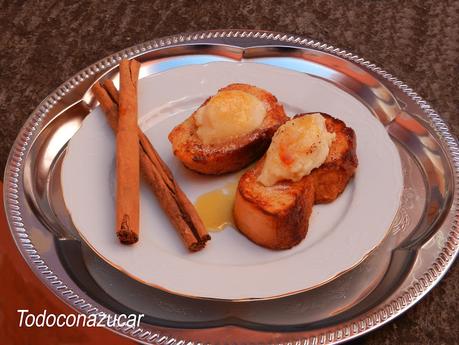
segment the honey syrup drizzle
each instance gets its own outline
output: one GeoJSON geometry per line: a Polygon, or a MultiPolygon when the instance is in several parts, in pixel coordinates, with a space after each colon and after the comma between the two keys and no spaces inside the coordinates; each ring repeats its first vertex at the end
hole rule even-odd
{"type": "Polygon", "coordinates": [[[233,217],[233,208],[238,180],[227,183],[221,188],[215,189],[203,194],[197,198],[194,204],[200,217],[201,217],[206,228],[210,232],[217,232],[222,230],[226,227],[234,224],[233,217]]]}

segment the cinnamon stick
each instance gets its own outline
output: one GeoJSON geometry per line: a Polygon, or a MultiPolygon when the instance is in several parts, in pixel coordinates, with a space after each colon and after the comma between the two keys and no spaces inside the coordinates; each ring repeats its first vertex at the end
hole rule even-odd
{"type": "Polygon", "coordinates": [[[138,158],[139,156],[139,144],[137,132],[137,83],[140,64],[134,60],[123,60],[120,64],[120,86],[118,120],[116,134],[116,178],[117,182],[116,193],[116,233],[121,243],[126,244],[132,244],[138,241],[139,231],[139,179],[140,167],[138,158]]]}
{"type": "MultiPolygon", "coordinates": [[[[169,169],[142,131],[137,127],[138,138],[140,145],[139,155],[140,165],[143,177],[158,199],[163,209],[178,232],[189,251],[197,251],[203,248],[210,237],[206,230],[204,225],[196,210],[185,194],[177,183],[169,169]]],[[[93,92],[101,105],[106,115],[107,121],[114,131],[116,132],[118,112],[117,105],[119,97],[118,91],[111,80],[106,80],[102,86],[97,83],[93,88],[93,92]]]]}

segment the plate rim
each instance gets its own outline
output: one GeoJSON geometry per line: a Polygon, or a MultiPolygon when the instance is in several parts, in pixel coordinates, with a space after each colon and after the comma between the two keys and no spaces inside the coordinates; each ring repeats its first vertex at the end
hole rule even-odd
{"type": "MultiPolygon", "coordinates": [[[[161,283],[142,279],[141,275],[130,272],[124,265],[109,258],[108,253],[102,254],[101,250],[96,248],[95,243],[90,241],[86,235],[91,232],[82,228],[83,222],[75,222],[76,213],[69,208],[69,199],[66,198],[65,185],[70,186],[67,188],[73,189],[72,167],[77,163],[71,163],[68,158],[73,150],[73,155],[80,155],[75,151],[78,151],[75,138],[82,135],[81,130],[88,127],[89,120],[94,121],[94,118],[90,119],[90,115],[94,117],[94,107],[83,121],[80,128],[72,137],[67,144],[67,148],[62,162],[60,186],[63,193],[63,201],[75,227],[79,235],[88,246],[102,259],[109,265],[133,279],[143,284],[177,295],[189,298],[216,301],[240,302],[270,300],[290,296],[312,290],[331,282],[339,277],[355,268],[377,249],[390,234],[401,203],[401,197],[403,193],[403,175],[401,159],[396,146],[390,138],[384,126],[377,118],[371,119],[372,123],[387,134],[387,141],[391,145],[390,149],[397,157],[393,158],[394,168],[400,168],[398,176],[400,187],[397,191],[396,203],[394,205],[395,210],[391,222],[378,236],[378,240],[372,241],[370,246],[366,247],[362,254],[343,269],[339,269],[333,274],[319,282],[306,287],[285,292],[272,294],[263,294],[244,297],[231,297],[205,296],[189,290],[162,286],[161,283]]],[[[176,70],[185,68],[188,69],[203,68],[208,69],[210,64],[211,68],[216,69],[218,64],[235,64],[237,67],[248,64],[255,64],[254,69],[264,68],[276,70],[280,73],[293,74],[297,78],[303,77],[303,73],[276,66],[267,65],[251,62],[225,61],[217,61],[196,65],[187,65],[165,71],[159,72],[164,79],[164,74],[172,71],[176,74],[182,72],[176,70]]],[[[158,73],[154,73],[144,78],[154,78],[158,73]]],[[[148,110],[141,118],[142,119],[150,113],[148,110]]],[[[292,255],[301,255],[303,252],[299,252],[292,255]]],[[[286,258],[279,258],[279,261],[288,259],[286,258]]],[[[223,66],[223,68],[231,68],[228,66],[223,66]]],[[[213,73],[218,73],[214,69],[213,73]]],[[[360,102],[357,98],[355,101],[360,102]]],[[[94,136],[90,136],[90,140],[94,136]]],[[[74,200],[71,204],[75,204],[74,200]]]]}
{"type": "MultiPolygon", "coordinates": [[[[29,145],[43,126],[43,121],[52,108],[77,85],[102,73],[114,66],[123,58],[130,58],[167,47],[191,44],[222,44],[241,48],[263,44],[284,46],[301,49],[311,49],[328,53],[348,60],[371,72],[406,96],[420,108],[444,147],[452,168],[454,193],[449,215],[456,221],[459,217],[458,202],[459,149],[457,139],[450,131],[446,123],[430,105],[413,91],[410,87],[389,73],[365,59],[336,47],[297,35],[257,30],[222,30],[202,31],[186,34],[179,34],[152,40],[115,53],[91,65],[78,73],[51,93],[32,113],[20,131],[11,150],[5,169],[4,182],[5,209],[9,226],[19,250],[30,267],[42,281],[64,301],[78,311],[88,313],[88,310],[104,310],[103,306],[87,308],[84,303],[75,303],[75,292],[55,276],[28,237],[26,228],[19,204],[22,199],[21,175],[23,171],[23,157],[29,145]],[[253,44],[253,40],[257,40],[259,44],[253,44]]],[[[446,237],[445,243],[439,254],[420,278],[415,278],[396,300],[381,307],[371,320],[367,318],[359,318],[361,326],[357,326],[357,319],[349,321],[332,330],[326,329],[325,333],[305,334],[299,338],[292,337],[292,341],[318,341],[329,343],[337,343],[351,339],[383,325],[411,307],[437,284],[452,264],[458,253],[457,241],[459,234],[457,227],[448,224],[448,229],[441,229],[446,237]]],[[[190,337],[179,331],[177,338],[170,329],[159,329],[157,333],[140,328],[128,331],[113,330],[142,342],[161,342],[170,340],[173,344],[190,337]]],[[[89,302],[94,302],[88,297],[89,302]]]]}

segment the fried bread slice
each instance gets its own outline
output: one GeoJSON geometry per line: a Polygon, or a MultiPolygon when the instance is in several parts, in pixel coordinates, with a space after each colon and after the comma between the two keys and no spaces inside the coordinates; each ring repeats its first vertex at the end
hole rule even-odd
{"type": "MultiPolygon", "coordinates": [[[[312,208],[315,203],[326,203],[335,200],[343,191],[354,174],[358,163],[356,153],[356,138],[353,130],[345,125],[341,120],[336,119],[329,115],[321,113],[325,120],[326,127],[329,132],[333,132],[336,136],[330,147],[328,156],[323,164],[308,175],[295,182],[286,180],[279,182],[272,186],[265,186],[257,180],[262,170],[264,162],[264,157],[252,168],[247,171],[241,178],[238,185],[233,212],[236,226],[242,234],[257,244],[270,249],[288,249],[298,244],[305,238],[308,228],[312,208]]],[[[307,116],[313,113],[307,113],[295,116],[307,116]]]]}
{"type": "MultiPolygon", "coordinates": [[[[197,111],[184,121],[173,129],[169,135],[169,139],[172,145],[174,155],[187,167],[192,170],[205,174],[212,174],[216,175],[240,170],[241,169],[261,157],[269,146],[271,139],[278,127],[288,120],[288,118],[284,111],[283,107],[272,94],[265,90],[248,84],[231,84],[218,91],[242,91],[254,96],[263,103],[266,113],[260,126],[254,130],[247,134],[231,138],[225,142],[213,144],[205,144],[197,134],[197,126],[195,116],[197,111]]],[[[212,97],[210,97],[202,104],[198,110],[203,107],[210,101],[212,97]]]]}

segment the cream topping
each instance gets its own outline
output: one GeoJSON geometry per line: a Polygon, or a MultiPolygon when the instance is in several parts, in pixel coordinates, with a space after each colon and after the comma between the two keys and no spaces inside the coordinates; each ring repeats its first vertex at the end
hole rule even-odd
{"type": "Polygon", "coordinates": [[[238,90],[230,90],[226,91],[220,91],[208,101],[206,105],[197,110],[194,116],[197,129],[197,134],[204,144],[216,144],[224,142],[236,137],[250,133],[261,125],[266,115],[266,109],[264,103],[256,97],[249,93],[238,90]]]}
{"type": "Polygon", "coordinates": [[[258,178],[259,182],[266,186],[271,186],[282,180],[298,181],[305,176],[309,174],[314,169],[322,165],[325,161],[328,155],[330,147],[335,138],[335,133],[331,133],[327,131],[324,117],[318,113],[302,116],[287,122],[278,129],[273,137],[272,142],[267,152],[263,168],[261,173],[258,178]]]}

